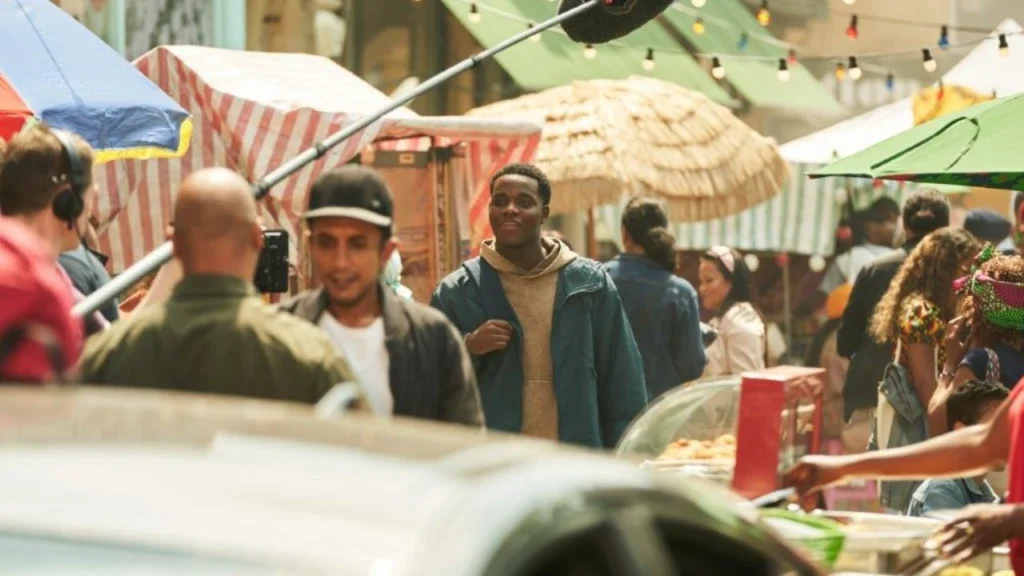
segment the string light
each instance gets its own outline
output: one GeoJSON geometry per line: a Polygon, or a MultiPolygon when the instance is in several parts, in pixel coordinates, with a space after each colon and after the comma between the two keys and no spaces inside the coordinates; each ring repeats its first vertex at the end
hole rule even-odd
{"type": "Polygon", "coordinates": [[[650,71],[654,70],[655,66],[656,66],[654,58],[654,52],[653,48],[648,48],[647,51],[646,57],[643,59],[642,64],[643,69],[649,72],[650,71]]]}
{"type": "MultiPolygon", "coordinates": [[[[841,79],[847,76],[854,80],[863,76],[864,71],[856,62],[856,56],[808,56],[807,61],[836,61],[836,76],[841,79]],[[843,66],[847,58],[852,62],[849,66],[843,66]]],[[[798,64],[797,55],[791,44],[767,36],[755,38],[757,41],[787,48],[787,56],[779,59],[778,79],[787,82],[791,75],[791,67],[798,64]]],[[[524,23],[528,29],[536,28],[536,23],[492,8],[471,0],[462,0],[469,5],[468,20],[475,23],[481,21],[483,10],[491,11],[501,16],[524,23]]],[[[725,78],[726,72],[719,58],[683,49],[678,53],[712,58],[711,75],[717,79],[725,78]]],[[[646,51],[646,57],[640,61],[645,70],[654,68],[653,47],[627,46],[619,41],[610,44],[646,51]]],[[[756,16],[760,25],[768,26],[772,20],[768,0],[761,0],[756,16]]],[[[924,69],[933,73],[939,67],[928,47],[922,51],[924,69]]],[[[938,45],[944,50],[955,47],[949,41],[948,34],[951,26],[941,25],[938,45]]],[[[852,16],[846,34],[853,39],[859,38],[859,16],[846,12],[852,16]]],[[[1015,33],[1000,33],[998,48],[1001,57],[1009,54],[1008,36],[1015,33]]],[[[748,32],[739,31],[737,46],[739,51],[746,51],[752,38],[748,32]]],[[[909,54],[908,50],[860,55],[871,59],[909,54]]],[[[707,33],[707,23],[702,17],[696,17],[693,23],[694,33],[701,34],[707,33]]],[[[583,50],[584,58],[591,59],[598,57],[595,45],[587,44],[583,50]]],[[[895,80],[891,71],[886,74],[886,86],[889,92],[894,92],[895,80]]],[[[921,26],[938,26],[934,24],[901,20],[897,23],[921,26]]],[[[955,44],[957,48],[981,44],[983,40],[955,44]]],[[[762,61],[771,58],[759,55],[749,55],[744,57],[762,61]]],[[[706,6],[706,0],[691,0],[692,5],[706,6]]],[[[542,42],[540,33],[529,37],[532,42],[542,42]]],[[[726,28],[733,28],[728,22],[720,23],[716,21],[716,25],[726,28]]],[[[853,5],[856,0],[843,0],[849,5],[853,5]]],[[[975,31],[971,29],[952,27],[958,30],[975,31]]],[[[603,0],[610,3],[621,0],[603,0]]],[[[422,0],[410,0],[418,4],[422,0]]],[[[553,3],[559,0],[548,0],[553,3]]]]}
{"type": "Polygon", "coordinates": [[[940,29],[940,35],[937,44],[939,48],[943,50],[947,50],[950,46],[949,35],[949,29],[947,25],[943,25],[940,29]]]}
{"type": "Polygon", "coordinates": [[[716,56],[712,58],[712,66],[711,73],[714,78],[720,80],[724,79],[726,75],[726,70],[722,65],[719,57],[716,56]]]}
{"type": "Polygon", "coordinates": [[[785,82],[789,81],[790,77],[790,73],[786,59],[780,57],[779,62],[779,66],[777,76],[780,81],[785,82]]]}
{"type": "MultiPolygon", "coordinates": [[[[541,34],[536,34],[529,37],[529,41],[532,42],[540,42],[541,40],[541,34]]],[[[534,30],[535,24],[533,23],[529,23],[529,24],[526,28],[529,30],[534,30]]]]}
{"type": "Polygon", "coordinates": [[[925,48],[926,49],[922,49],[923,59],[923,66],[926,71],[930,72],[934,72],[937,68],[937,64],[932,55],[929,49],[925,48]]]}
{"type": "Polygon", "coordinates": [[[766,27],[770,25],[772,17],[769,9],[767,0],[762,0],[758,11],[756,16],[757,20],[761,26],[766,27]]]}
{"type": "Polygon", "coordinates": [[[705,6],[706,2],[706,0],[692,0],[692,5],[697,8],[701,8],[705,6]]]}
{"type": "Polygon", "coordinates": [[[860,79],[863,73],[857,62],[856,56],[849,57],[848,72],[850,78],[855,81],[860,79]]]}

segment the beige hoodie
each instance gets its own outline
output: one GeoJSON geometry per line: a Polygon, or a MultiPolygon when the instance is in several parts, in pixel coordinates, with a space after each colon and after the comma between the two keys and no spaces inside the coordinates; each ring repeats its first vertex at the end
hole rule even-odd
{"type": "Polygon", "coordinates": [[[525,271],[503,257],[495,251],[493,239],[486,241],[481,247],[481,255],[497,272],[506,296],[518,318],[523,331],[522,353],[524,378],[523,387],[523,402],[522,435],[558,440],[558,411],[553,379],[553,366],[550,350],[550,341],[558,276],[557,272],[577,258],[576,254],[561,242],[550,238],[542,238],[546,256],[533,270],[525,271]]]}

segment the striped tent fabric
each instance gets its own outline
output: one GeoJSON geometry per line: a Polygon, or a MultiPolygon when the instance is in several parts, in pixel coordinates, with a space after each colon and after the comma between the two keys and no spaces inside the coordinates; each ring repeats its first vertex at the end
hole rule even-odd
{"type": "MultiPolygon", "coordinates": [[[[101,192],[94,215],[101,251],[109,255],[111,272],[119,272],[164,242],[164,229],[170,221],[176,190],[181,180],[194,170],[217,166],[233,169],[254,183],[307,148],[390,103],[388,97],[332,61],[312,55],[246,52],[191,46],[157,47],[133,64],[191,114],[194,122],[193,140],[188,153],[179,159],[113,161],[96,171],[101,192]]],[[[261,206],[266,226],[284,229],[297,238],[309,187],[321,172],[345,164],[371,144],[386,149],[428,150],[430,146],[465,145],[468,151],[470,174],[461,175],[476,189],[486,185],[499,160],[506,157],[528,162],[536,148],[542,127],[532,123],[424,117],[401,107],[275,186],[261,206]]],[[[299,264],[298,242],[291,243],[291,260],[299,264]]],[[[488,235],[485,219],[475,225],[481,236],[488,235]]]]}
{"type": "MultiPolygon", "coordinates": [[[[481,243],[493,235],[489,222],[487,209],[490,196],[490,177],[507,164],[519,162],[529,162],[534,159],[540,140],[540,132],[521,137],[501,139],[491,138],[479,138],[461,143],[464,155],[461,161],[453,163],[458,172],[456,185],[464,202],[458,202],[465,208],[464,221],[460,221],[461,234],[463,238],[468,239],[471,250],[469,255],[476,256],[481,243]]],[[[429,137],[381,142],[375,146],[379,149],[398,151],[427,150],[432,143],[429,137]]],[[[437,145],[444,146],[450,145],[452,139],[443,137],[437,145]]]]}
{"type": "MultiPolygon", "coordinates": [[[[863,209],[883,195],[888,195],[901,204],[912,187],[905,183],[828,178],[812,180],[802,175],[817,166],[797,164],[792,166],[794,177],[786,185],[782,192],[773,198],[732,216],[705,222],[684,224],[674,223],[671,228],[680,250],[705,250],[716,245],[726,245],[745,252],[783,252],[795,254],[831,256],[835,247],[835,232],[843,213],[843,205],[851,193],[855,209],[863,209]]],[[[598,216],[608,230],[618,230],[622,211],[625,204],[624,200],[620,205],[602,207],[598,216]]]]}

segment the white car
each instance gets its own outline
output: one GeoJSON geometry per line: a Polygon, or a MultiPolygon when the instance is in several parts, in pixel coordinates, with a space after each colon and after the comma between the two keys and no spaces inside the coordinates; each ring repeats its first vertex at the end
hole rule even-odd
{"type": "Polygon", "coordinates": [[[405,576],[646,576],[740,574],[749,576],[814,575],[821,573],[733,503],[728,494],[714,486],[651,474],[610,456],[536,441],[421,422],[346,416],[327,420],[315,418],[310,407],[215,397],[107,389],[10,389],[0,389],[0,574],[77,576],[312,575],[405,576]]]}

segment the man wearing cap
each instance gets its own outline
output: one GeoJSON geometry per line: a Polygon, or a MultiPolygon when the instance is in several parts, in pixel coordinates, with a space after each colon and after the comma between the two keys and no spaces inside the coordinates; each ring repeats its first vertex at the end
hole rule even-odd
{"type": "Polygon", "coordinates": [[[1010,221],[993,210],[989,209],[972,209],[966,214],[963,227],[968,232],[981,241],[997,246],[1009,237],[1012,227],[1010,221]]]}
{"type": "Polygon", "coordinates": [[[351,363],[365,389],[372,409],[378,414],[413,417],[483,427],[478,389],[469,356],[457,332],[442,314],[426,306],[399,298],[380,278],[397,244],[393,234],[393,205],[390,191],[381,176],[369,168],[350,165],[324,173],[313,185],[305,218],[308,229],[309,253],[314,273],[323,287],[301,294],[281,308],[321,327],[351,363]]]}

